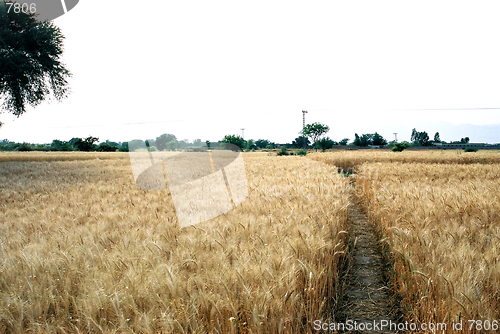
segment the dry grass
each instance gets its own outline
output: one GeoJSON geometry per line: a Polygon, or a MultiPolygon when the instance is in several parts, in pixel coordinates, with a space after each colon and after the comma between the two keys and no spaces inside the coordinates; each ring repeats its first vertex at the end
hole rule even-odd
{"type": "Polygon", "coordinates": [[[356,185],[357,193],[372,220],[376,221],[390,258],[394,265],[392,273],[392,289],[402,298],[401,306],[407,321],[420,322],[445,322],[450,324],[447,332],[452,332],[451,323],[462,319],[465,328],[469,328],[468,319],[493,321],[500,319],[500,178],[499,151],[490,151],[473,154],[431,151],[394,153],[352,152],[318,154],[313,157],[317,160],[347,166],[357,166],[356,185]]]}
{"type": "Polygon", "coordinates": [[[129,153],[92,152],[46,152],[42,151],[20,152],[15,152],[0,152],[0,162],[27,161],[36,161],[40,162],[57,161],[69,161],[84,160],[107,159],[129,159],[129,153]]]}
{"type": "Polygon", "coordinates": [[[31,153],[8,154],[8,162],[0,162],[0,332],[5,333],[115,333],[133,332],[154,333],[281,333],[312,332],[312,320],[327,320],[339,297],[339,266],[343,260],[347,202],[346,181],[337,177],[335,168],[300,157],[270,157],[260,154],[244,154],[249,188],[249,198],[234,210],[205,223],[180,230],[169,192],[142,191],[134,185],[127,154],[58,153],[54,155],[31,153]]]}
{"type": "Polygon", "coordinates": [[[326,154],[320,153],[309,154],[308,157],[335,166],[347,172],[355,171],[356,168],[366,162],[386,162],[390,163],[394,162],[409,163],[458,164],[496,164],[500,163],[500,155],[498,150],[481,150],[477,152],[470,153],[466,153],[461,150],[406,150],[402,152],[394,152],[386,150],[360,150],[358,151],[338,151],[326,154]]]}

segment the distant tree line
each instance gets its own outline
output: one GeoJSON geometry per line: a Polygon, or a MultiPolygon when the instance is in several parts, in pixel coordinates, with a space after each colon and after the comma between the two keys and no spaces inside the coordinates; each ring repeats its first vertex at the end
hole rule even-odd
{"type": "Polygon", "coordinates": [[[114,142],[107,140],[105,142],[98,144],[99,138],[90,136],[86,138],[81,138],[75,137],[68,141],[53,140],[51,144],[40,144],[20,143],[12,142],[6,139],[2,140],[0,143],[0,151],[82,151],[113,152],[119,151],[122,152],[128,152],[128,142],[120,143],[114,142]]]}
{"type": "MultiPolygon", "coordinates": [[[[91,136],[84,138],[75,137],[68,141],[54,139],[51,144],[36,144],[11,142],[6,139],[0,142],[0,151],[74,151],[97,152],[126,152],[133,151],[139,148],[146,149],[150,151],[172,151],[197,150],[203,147],[216,148],[225,143],[237,145],[241,150],[250,151],[261,150],[265,149],[270,150],[279,148],[290,149],[308,149],[325,150],[347,145],[359,147],[386,146],[392,147],[394,151],[401,151],[412,146],[429,146],[445,142],[441,141],[439,132],[436,132],[432,141],[427,132],[413,129],[411,135],[411,142],[399,142],[393,141],[389,142],[377,132],[358,135],[358,133],[354,133],[354,140],[349,143],[349,139],[345,138],[337,142],[325,135],[330,130],[327,125],[316,122],[305,126],[299,134],[291,143],[279,144],[266,139],[246,140],[238,135],[227,135],[217,142],[204,141],[197,139],[192,142],[186,139],[178,140],[174,134],[165,133],[153,139],[141,140],[136,140],[120,143],[107,140],[99,144],[99,138],[91,136]]],[[[454,141],[450,143],[469,143],[469,137],[464,137],[459,141],[454,141]]]]}

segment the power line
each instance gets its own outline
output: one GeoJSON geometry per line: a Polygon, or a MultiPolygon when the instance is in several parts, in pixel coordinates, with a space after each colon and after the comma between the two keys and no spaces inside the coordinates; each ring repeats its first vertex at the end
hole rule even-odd
{"type": "MultiPolygon", "coordinates": [[[[107,124],[85,125],[63,126],[58,126],[44,127],[50,129],[75,128],[101,127],[124,126],[138,125],[153,124],[163,123],[186,122],[193,122],[193,119],[186,119],[182,120],[155,121],[145,122],[136,122],[116,124],[107,124]]],[[[434,108],[412,109],[381,109],[388,111],[448,111],[485,110],[500,110],[500,107],[486,107],[484,108],[434,108]]],[[[325,111],[330,112],[342,110],[353,110],[348,108],[341,108],[343,109],[321,110],[315,110],[320,112],[325,111]]],[[[226,117],[212,117],[210,118],[205,118],[205,121],[209,119],[211,120],[224,118],[226,117]]],[[[303,127],[305,127],[305,114],[307,111],[303,110],[303,127]]],[[[271,112],[271,114],[286,114],[289,112],[271,112]]],[[[196,118],[196,121],[200,121],[204,119],[196,118]]],[[[269,112],[264,113],[258,113],[261,114],[269,114],[269,112]]]]}
{"type": "Polygon", "coordinates": [[[422,111],[426,110],[431,111],[441,110],[445,111],[460,110],[500,110],[500,108],[427,108],[423,109],[401,109],[399,110],[412,111],[422,111]]]}

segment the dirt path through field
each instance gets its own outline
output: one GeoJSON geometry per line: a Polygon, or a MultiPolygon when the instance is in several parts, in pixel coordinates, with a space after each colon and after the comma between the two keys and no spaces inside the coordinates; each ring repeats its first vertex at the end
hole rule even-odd
{"type": "MultiPolygon", "coordinates": [[[[374,321],[379,323],[383,320],[396,322],[397,317],[394,300],[390,294],[385,280],[383,259],[374,227],[354,195],[354,187],[352,187],[350,204],[348,209],[349,219],[349,234],[351,238],[351,246],[350,250],[352,258],[351,266],[346,278],[346,289],[344,295],[343,305],[341,309],[343,321],[351,320],[360,323],[369,323],[373,325],[374,321]]],[[[387,329],[381,330],[352,330],[344,333],[394,333],[387,329]]]]}

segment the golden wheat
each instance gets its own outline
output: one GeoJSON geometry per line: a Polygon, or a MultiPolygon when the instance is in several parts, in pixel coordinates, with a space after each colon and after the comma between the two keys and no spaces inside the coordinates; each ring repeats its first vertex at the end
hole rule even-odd
{"type": "Polygon", "coordinates": [[[496,164],[500,163],[500,155],[497,150],[482,150],[478,152],[467,153],[461,150],[406,150],[402,152],[394,152],[387,150],[372,150],[361,150],[328,152],[327,154],[319,153],[308,154],[308,157],[321,162],[336,166],[346,172],[351,172],[364,163],[369,162],[386,162],[417,163],[456,164],[474,164],[478,163],[485,164],[496,164]]]}
{"type": "Polygon", "coordinates": [[[376,222],[388,256],[393,264],[391,289],[401,298],[401,306],[407,321],[432,323],[443,322],[449,324],[447,332],[453,332],[450,323],[463,320],[465,329],[469,328],[468,320],[486,320],[491,321],[500,319],[500,265],[498,260],[500,252],[500,157],[498,150],[473,154],[437,151],[423,152],[405,152],[401,153],[360,151],[319,154],[313,155],[314,159],[344,168],[353,167],[356,172],[356,193],[364,205],[371,219],[376,222]]]}
{"type": "Polygon", "coordinates": [[[270,157],[265,154],[244,154],[250,193],[248,199],[232,211],[204,223],[182,229],[178,225],[172,200],[168,192],[141,190],[135,186],[127,154],[31,154],[11,154],[0,156],[0,183],[0,332],[15,333],[115,333],[133,332],[156,333],[273,333],[312,332],[312,320],[330,318],[340,296],[339,272],[343,259],[347,200],[346,181],[338,176],[335,168],[300,157],[270,157]]]}

